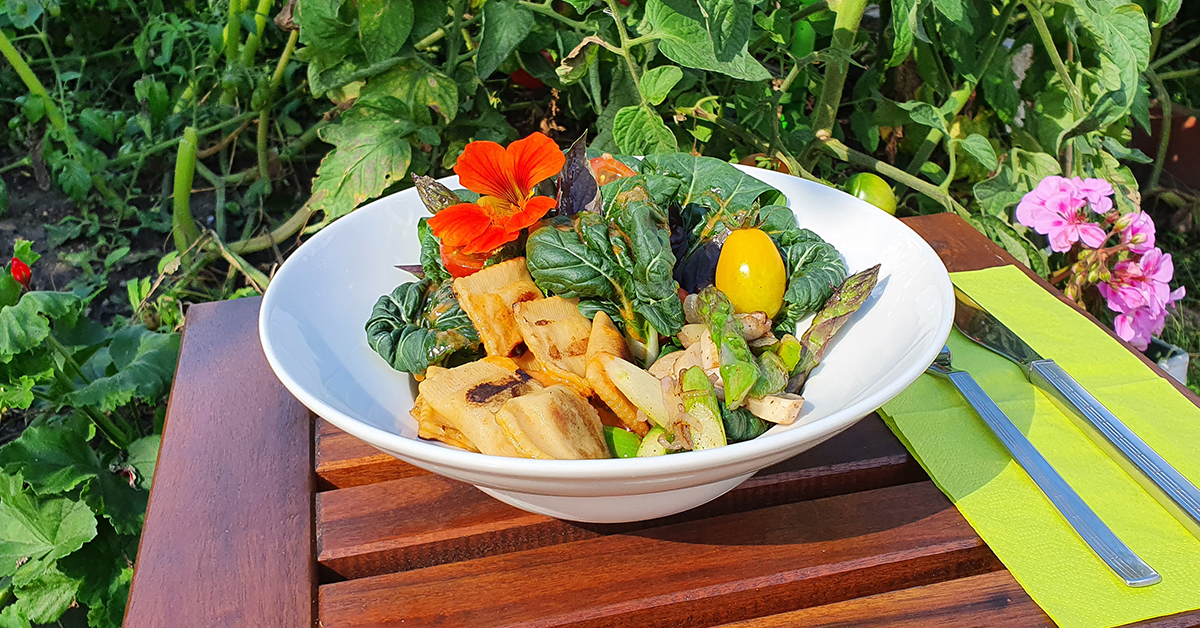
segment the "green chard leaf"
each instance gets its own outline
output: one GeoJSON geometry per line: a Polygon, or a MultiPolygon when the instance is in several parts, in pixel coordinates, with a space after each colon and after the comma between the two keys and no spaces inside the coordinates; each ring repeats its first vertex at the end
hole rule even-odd
{"type": "Polygon", "coordinates": [[[746,209],[752,208],[768,192],[779,193],[775,188],[747,174],[728,163],[712,157],[696,156],[689,153],[649,154],[643,161],[643,173],[672,177],[682,182],[676,199],[680,206],[696,203],[710,210],[720,211],[746,209]]]}
{"type": "Polygon", "coordinates": [[[378,300],[366,325],[368,344],[390,365],[397,370],[422,376],[430,365],[442,365],[456,353],[474,351],[479,345],[478,333],[454,296],[452,283],[448,277],[441,280],[426,279],[403,284],[378,300]]]}
{"type": "Polygon", "coordinates": [[[814,233],[805,228],[783,233],[780,239],[781,248],[788,273],[788,285],[784,295],[783,307],[775,319],[774,328],[782,332],[795,333],[797,323],[806,316],[821,309],[847,274],[847,270],[837,250],[814,233]]]}
{"type": "Polygon", "coordinates": [[[435,282],[442,282],[450,279],[450,275],[443,263],[440,256],[440,243],[428,225],[428,218],[420,218],[417,231],[421,247],[421,265],[424,277],[435,282]]]}

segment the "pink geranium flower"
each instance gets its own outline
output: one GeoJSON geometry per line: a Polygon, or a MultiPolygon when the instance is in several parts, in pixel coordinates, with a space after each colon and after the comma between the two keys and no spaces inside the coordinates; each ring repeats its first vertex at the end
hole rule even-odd
{"type": "Polygon", "coordinates": [[[1129,343],[1139,350],[1144,350],[1148,347],[1152,337],[1161,333],[1165,326],[1165,316],[1155,317],[1145,307],[1126,314],[1119,314],[1114,321],[1114,330],[1121,339],[1129,343]]]}
{"type": "Polygon", "coordinates": [[[1075,242],[1081,242],[1088,247],[1095,248],[1101,247],[1108,236],[1103,228],[1096,224],[1087,221],[1085,215],[1080,210],[1086,205],[1086,201],[1071,190],[1054,193],[1044,200],[1040,199],[1042,184],[1038,189],[1028,194],[1018,206],[1016,214],[1018,221],[1049,237],[1052,251],[1061,252],[1069,251],[1075,242]]]}
{"type": "Polygon", "coordinates": [[[1140,211],[1123,215],[1117,222],[1117,226],[1121,233],[1122,243],[1126,244],[1131,252],[1139,254],[1147,253],[1155,248],[1155,240],[1156,230],[1153,220],[1146,214],[1140,211]]]}
{"type": "Polygon", "coordinates": [[[1106,214],[1113,208],[1113,202],[1111,198],[1114,192],[1110,183],[1103,179],[1092,178],[1086,179],[1075,177],[1071,181],[1076,193],[1086,201],[1094,212],[1098,214],[1106,214]]]}

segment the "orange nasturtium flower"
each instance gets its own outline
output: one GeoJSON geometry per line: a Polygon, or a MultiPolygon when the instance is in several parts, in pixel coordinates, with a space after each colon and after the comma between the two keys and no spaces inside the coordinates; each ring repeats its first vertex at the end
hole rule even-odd
{"type": "Polygon", "coordinates": [[[533,190],[538,183],[559,173],[565,162],[565,157],[553,140],[541,133],[536,132],[525,138],[511,143],[506,149],[495,142],[477,141],[469,143],[458,159],[455,171],[462,186],[481,195],[475,203],[456,204],[440,211],[428,220],[429,226],[445,248],[455,249],[469,256],[489,252],[517,238],[521,230],[535,223],[557,204],[554,198],[533,195],[533,190]]]}

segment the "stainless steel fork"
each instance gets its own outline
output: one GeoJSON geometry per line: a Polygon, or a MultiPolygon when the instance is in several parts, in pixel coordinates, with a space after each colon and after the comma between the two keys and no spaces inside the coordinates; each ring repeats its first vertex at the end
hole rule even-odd
{"type": "Polygon", "coordinates": [[[1150,586],[1161,581],[1161,576],[1118,538],[1068,484],[966,371],[958,370],[952,366],[952,355],[948,347],[944,347],[934,362],[926,371],[951,381],[1007,449],[1015,460],[1030,476],[1048,499],[1090,548],[1130,587],[1150,586]]]}

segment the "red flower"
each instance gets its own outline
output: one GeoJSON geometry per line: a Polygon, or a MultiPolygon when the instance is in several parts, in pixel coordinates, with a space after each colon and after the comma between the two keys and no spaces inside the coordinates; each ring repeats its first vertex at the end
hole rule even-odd
{"type": "Polygon", "coordinates": [[[14,256],[11,261],[10,270],[12,277],[28,291],[30,287],[31,273],[30,267],[25,262],[14,256]]]}
{"type": "Polygon", "coordinates": [[[429,218],[428,225],[445,247],[461,250],[463,254],[472,255],[490,252],[517,238],[521,230],[535,223],[557,204],[554,198],[532,194],[536,184],[560,172],[565,162],[565,157],[553,140],[537,132],[525,138],[511,143],[507,149],[493,142],[477,141],[469,143],[458,159],[455,171],[464,187],[481,195],[477,202],[452,205],[429,218]]]}

